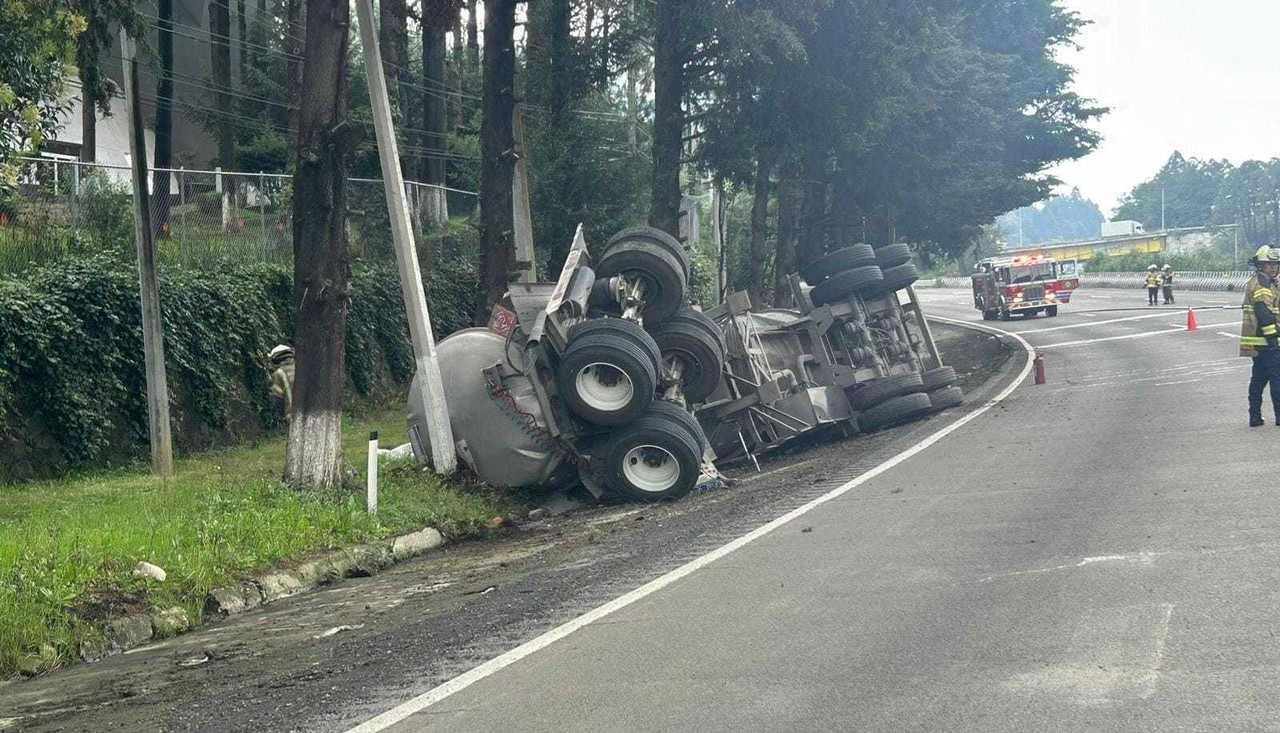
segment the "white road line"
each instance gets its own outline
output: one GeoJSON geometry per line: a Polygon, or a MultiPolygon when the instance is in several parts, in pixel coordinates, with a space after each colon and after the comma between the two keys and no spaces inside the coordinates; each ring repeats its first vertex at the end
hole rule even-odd
{"type": "Polygon", "coordinates": [[[1153,386],[1165,386],[1186,384],[1203,381],[1197,377],[1196,379],[1180,380],[1178,381],[1162,382],[1154,384],[1153,386]]]}
{"type": "Polygon", "coordinates": [[[1037,349],[1044,349],[1059,348],[1092,344],[1104,342],[1151,337],[1183,331],[1184,329],[1178,328],[1176,329],[1167,329],[1117,336],[1048,344],[1038,346],[1037,349]]]}
{"type": "Polygon", "coordinates": [[[349,730],[348,733],[378,733],[575,632],[669,586],[685,577],[890,470],[935,444],[1007,399],[1026,379],[1031,371],[1033,350],[1029,343],[1017,334],[988,326],[932,316],[935,320],[985,331],[1013,339],[1022,347],[1026,359],[1020,373],[1006,388],[983,405],[868,471],[826,494],[618,598],[594,609],[349,730]]]}
{"type": "MultiPolygon", "coordinates": [[[[1108,324],[1164,317],[1165,318],[1170,317],[1168,312],[1150,313],[1142,315],[1099,321],[1070,324],[1039,329],[1023,330],[1018,333],[1024,334],[1035,334],[1070,329],[1088,327],[1094,327],[1108,324]]],[[[1080,315],[1091,315],[1082,312],[1080,315]]]]}
{"type": "Polygon", "coordinates": [[[1219,331],[1217,334],[1218,335],[1230,338],[1238,338],[1239,334],[1232,333],[1219,331]]]}

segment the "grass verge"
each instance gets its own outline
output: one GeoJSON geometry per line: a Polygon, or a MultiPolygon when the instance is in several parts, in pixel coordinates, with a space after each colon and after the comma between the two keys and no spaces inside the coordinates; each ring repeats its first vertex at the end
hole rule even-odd
{"type": "MultiPolygon", "coordinates": [[[[198,620],[207,591],[236,578],[318,550],[347,546],[432,525],[453,539],[483,532],[491,517],[509,512],[512,500],[496,493],[459,488],[407,464],[380,473],[379,517],[366,514],[363,494],[322,496],[295,493],[279,483],[285,439],[277,437],[254,446],[207,453],[177,462],[173,479],[159,480],[141,469],[106,472],[53,481],[0,486],[0,681],[22,668],[44,671],[74,659],[80,642],[101,639],[100,622],[125,612],[182,606],[198,620]],[[132,578],[131,570],[140,559],[161,566],[169,575],[163,583],[132,578]]],[[[347,420],[343,430],[346,463],[358,466],[362,484],[368,432],[378,430],[383,447],[405,442],[404,409],[391,409],[347,420]]]]}

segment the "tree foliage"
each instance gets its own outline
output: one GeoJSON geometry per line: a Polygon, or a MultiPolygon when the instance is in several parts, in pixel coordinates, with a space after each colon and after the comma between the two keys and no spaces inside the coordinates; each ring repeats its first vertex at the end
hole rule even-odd
{"type": "Polygon", "coordinates": [[[1052,197],[1040,205],[1020,208],[997,218],[996,222],[1004,241],[1013,248],[1024,244],[1028,246],[1044,243],[1092,240],[1100,235],[1100,224],[1106,220],[1098,205],[1092,201],[1083,197],[1078,189],[1073,189],[1068,195],[1052,197]]]}
{"type": "Polygon", "coordinates": [[[66,72],[74,56],[77,40],[87,27],[84,18],[60,4],[30,0],[5,0],[0,6],[0,95],[0,175],[0,183],[14,175],[14,169],[5,165],[14,155],[38,146],[55,129],[66,72]]]}

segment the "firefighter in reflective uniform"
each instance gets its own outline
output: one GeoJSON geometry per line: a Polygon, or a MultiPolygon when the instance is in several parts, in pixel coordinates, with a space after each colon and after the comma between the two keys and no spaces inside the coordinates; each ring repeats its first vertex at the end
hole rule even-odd
{"type": "Polygon", "coordinates": [[[292,396],[292,386],[294,378],[294,353],[290,346],[282,344],[273,348],[268,356],[268,368],[270,372],[270,390],[273,397],[283,408],[283,413],[286,420],[291,419],[293,401],[292,396]]]}
{"type": "Polygon", "coordinates": [[[1257,270],[1245,286],[1240,355],[1253,358],[1252,372],[1248,390],[1250,427],[1263,426],[1262,409],[1262,395],[1264,390],[1269,384],[1272,404],[1278,426],[1280,423],[1280,345],[1277,316],[1280,312],[1280,286],[1277,282],[1277,276],[1280,272],[1280,248],[1272,246],[1261,246],[1250,261],[1257,270]]]}
{"type": "Polygon", "coordinates": [[[1167,264],[1162,268],[1161,275],[1161,283],[1163,299],[1163,304],[1168,305],[1174,304],[1173,289],[1174,273],[1171,265],[1167,264]]]}
{"type": "Polygon", "coordinates": [[[1156,305],[1159,293],[1161,278],[1157,265],[1153,264],[1148,267],[1148,271],[1145,283],[1148,294],[1148,305],[1156,305]]]}

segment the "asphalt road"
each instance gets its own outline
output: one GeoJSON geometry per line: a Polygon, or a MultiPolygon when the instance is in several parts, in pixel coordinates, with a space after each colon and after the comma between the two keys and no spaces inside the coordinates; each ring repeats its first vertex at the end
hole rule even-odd
{"type": "MultiPolygon", "coordinates": [[[[1185,332],[1185,311],[1147,309],[1137,292],[1083,292],[1060,316],[998,324],[1025,337],[1046,358],[1049,384],[1018,386],[1004,401],[931,446],[753,541],[499,669],[431,696],[435,703],[383,729],[397,731],[810,730],[1272,730],[1280,728],[1280,645],[1276,644],[1280,513],[1272,465],[1279,428],[1247,429],[1242,394],[1249,364],[1235,356],[1239,309],[1198,312],[1199,331],[1185,332]]],[[[977,319],[963,291],[933,291],[924,295],[931,313],[977,319]]],[[[1182,301],[1229,303],[1234,296],[1183,294],[1182,301]]]]}
{"type": "MultiPolygon", "coordinates": [[[[0,689],[0,729],[73,730],[452,730],[1217,730],[1280,730],[1275,629],[1278,503],[1267,463],[1280,427],[1246,428],[1243,394],[1249,363],[1235,356],[1238,310],[1198,311],[1199,331],[1184,332],[1185,311],[1146,309],[1144,291],[1085,291],[1057,317],[991,324],[1020,334],[1045,356],[1050,383],[1013,385],[1021,364],[988,340],[943,336],[949,362],[987,361],[1001,376],[971,394],[970,408],[898,429],[782,455],[732,489],[658,507],[604,507],[518,530],[516,535],[459,546],[372,578],[344,582],[128,655],[0,689]],[[387,727],[366,722],[389,710],[398,721],[387,727]],[[757,528],[803,510],[765,534],[757,528]]],[[[929,312],[980,323],[963,291],[921,291],[929,312]]],[[[1179,301],[1229,304],[1234,294],[1179,294],[1179,301]]]]}

